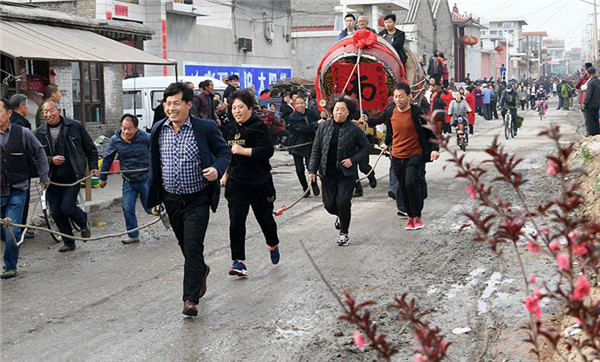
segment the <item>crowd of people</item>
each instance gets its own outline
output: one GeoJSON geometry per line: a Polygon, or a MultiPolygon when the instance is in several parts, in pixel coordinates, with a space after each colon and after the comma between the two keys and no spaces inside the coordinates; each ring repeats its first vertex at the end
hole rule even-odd
{"type": "MultiPolygon", "coordinates": [[[[178,82],[166,87],[163,101],[156,109],[151,134],[139,129],[137,116],[129,114],[122,115],[119,128],[111,138],[98,171],[98,151],[82,124],[63,115],[60,106],[60,89],[53,85],[48,86],[35,132],[27,119],[27,97],[17,94],[10,100],[0,99],[0,146],[2,150],[2,215],[19,224],[27,219],[31,178],[38,177],[46,193],[52,216],[61,233],[73,236],[72,223],[78,226],[84,239],[91,236],[87,214],[76,206],[80,180],[87,170],[100,178],[99,185],[105,187],[108,181],[106,174],[117,154],[123,170],[150,170],[122,173],[122,205],[128,237],[121,241],[126,245],[140,242],[135,206],[139,197],[147,214],[166,214],[185,259],[183,283],[183,314],[197,316],[197,305],[207,290],[206,283],[210,270],[204,259],[204,241],[211,211],[216,212],[222,188],[229,212],[229,235],[232,265],[227,274],[242,277],[249,276],[245,251],[247,217],[251,208],[263,234],[271,263],[278,264],[281,257],[277,224],[274,218],[276,191],[270,161],[276,148],[289,150],[304,197],[321,195],[325,210],[335,217],[334,226],[339,232],[337,245],[349,246],[352,199],[363,194],[358,172],[365,174],[371,188],[377,188],[377,179],[368,157],[373,145],[358,124],[385,125],[386,133],[381,148],[390,157],[389,196],[396,200],[397,214],[407,220],[405,230],[418,230],[424,227],[422,212],[427,195],[426,164],[440,157],[435,132],[424,126],[427,114],[442,124],[441,133],[449,135],[459,116],[469,124],[469,134],[473,136],[476,113],[486,120],[497,119],[509,112],[517,120],[517,111],[541,107],[547,97],[558,96],[558,109],[570,110],[577,89],[581,94],[577,102],[585,112],[587,135],[599,134],[600,83],[590,63],[574,85],[571,78],[546,77],[518,82],[490,79],[457,83],[449,76],[444,54],[435,52],[430,58],[427,69],[429,83],[419,105],[411,103],[411,85],[401,82],[396,84],[385,110],[376,116],[361,114],[353,97],[341,96],[331,100],[331,108],[319,110],[314,90],[307,94],[266,88],[256,100],[254,89],[240,89],[238,76],[233,74],[223,79],[228,85],[223,95],[215,92],[213,81],[206,80],[197,85],[178,82]],[[18,167],[30,163],[30,168],[18,167]]],[[[19,248],[13,244],[8,228],[2,227],[2,238],[6,243],[2,278],[15,278],[19,248]]],[[[384,17],[385,29],[379,34],[397,49],[402,62],[406,61],[403,32],[395,28],[395,15],[384,17]]],[[[366,17],[348,14],[341,39],[360,29],[371,30],[366,17]]],[[[64,236],[59,252],[76,250],[75,240],[64,236]]],[[[21,236],[21,228],[11,227],[12,232],[18,240],[21,236]]],[[[425,56],[418,61],[425,67],[425,56]]]]}

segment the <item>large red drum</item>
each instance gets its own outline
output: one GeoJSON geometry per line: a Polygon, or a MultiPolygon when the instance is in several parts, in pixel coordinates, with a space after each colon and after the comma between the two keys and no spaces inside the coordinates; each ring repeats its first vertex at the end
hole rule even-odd
{"type": "Polygon", "coordinates": [[[422,69],[413,53],[405,48],[408,58],[405,69],[396,51],[384,38],[373,35],[366,30],[359,30],[352,36],[347,37],[334,44],[323,57],[316,74],[315,85],[317,92],[317,99],[320,109],[324,108],[333,95],[344,93],[358,99],[362,109],[373,112],[383,110],[389,97],[393,95],[393,87],[396,82],[404,81],[411,85],[413,99],[419,98],[422,93],[424,76],[422,69]],[[360,37],[370,37],[370,41],[356,40],[360,37]],[[360,60],[357,66],[357,60],[360,55],[360,60]]]}

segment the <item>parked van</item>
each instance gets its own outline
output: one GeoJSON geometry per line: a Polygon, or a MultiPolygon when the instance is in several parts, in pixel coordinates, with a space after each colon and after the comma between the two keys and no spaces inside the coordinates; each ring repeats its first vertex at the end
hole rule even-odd
{"type": "MultiPolygon", "coordinates": [[[[123,89],[123,114],[128,113],[136,115],[139,120],[139,128],[148,131],[151,129],[154,115],[154,110],[162,101],[164,91],[168,85],[176,81],[174,76],[161,76],[159,77],[139,77],[126,79],[122,81],[123,89]]],[[[226,84],[216,78],[192,76],[178,77],[178,81],[186,82],[191,81],[197,90],[198,84],[203,81],[208,79],[212,81],[214,85],[214,93],[218,93],[222,96],[227,86],[226,84]]]]}

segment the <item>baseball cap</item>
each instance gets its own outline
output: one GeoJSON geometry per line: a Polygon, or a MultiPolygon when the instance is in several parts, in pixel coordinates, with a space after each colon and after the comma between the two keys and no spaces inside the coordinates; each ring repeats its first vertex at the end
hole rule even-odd
{"type": "Polygon", "coordinates": [[[595,74],[596,73],[596,69],[593,67],[589,67],[587,70],[587,72],[591,74],[595,74]]]}

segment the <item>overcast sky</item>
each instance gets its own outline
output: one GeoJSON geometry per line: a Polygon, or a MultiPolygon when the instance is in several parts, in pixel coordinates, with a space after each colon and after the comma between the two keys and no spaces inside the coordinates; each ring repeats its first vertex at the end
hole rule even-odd
{"type": "MultiPolygon", "coordinates": [[[[565,47],[569,49],[583,46],[581,40],[586,24],[591,24],[592,20],[593,5],[585,2],[593,2],[593,0],[588,0],[584,2],[580,0],[520,0],[516,1],[506,0],[448,0],[451,9],[456,3],[460,13],[472,13],[474,17],[482,17],[484,22],[498,18],[524,18],[528,24],[523,30],[528,31],[546,31],[551,39],[565,39],[565,47]]],[[[600,6],[597,11],[600,12],[600,6]]]]}

